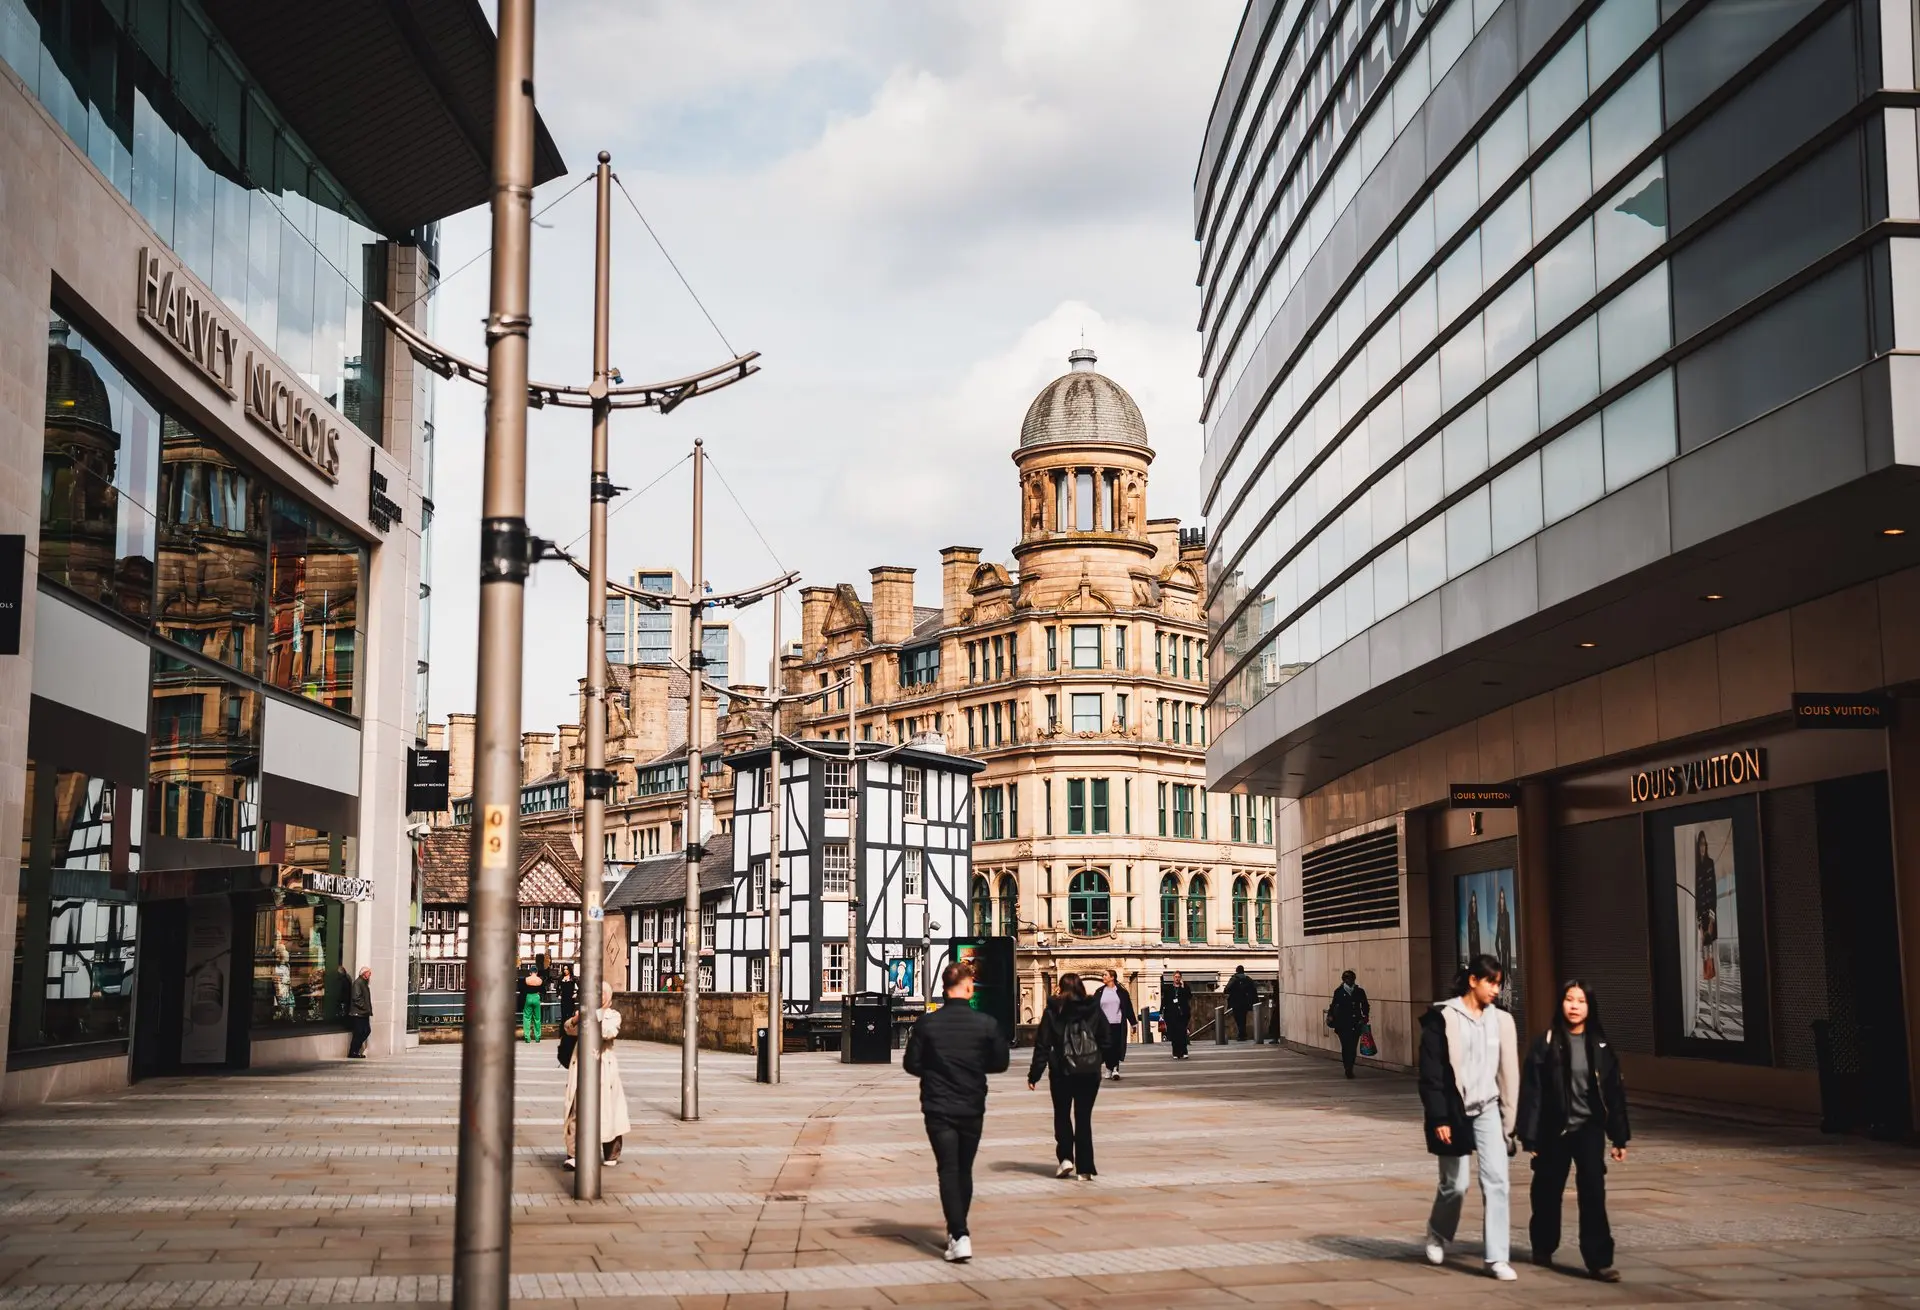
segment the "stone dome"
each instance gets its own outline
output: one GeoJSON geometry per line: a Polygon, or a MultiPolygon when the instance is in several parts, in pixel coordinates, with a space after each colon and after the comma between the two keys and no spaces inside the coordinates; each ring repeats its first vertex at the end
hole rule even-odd
{"type": "Polygon", "coordinates": [[[71,331],[66,322],[55,319],[49,333],[47,390],[45,416],[49,423],[68,428],[86,430],[111,438],[116,437],[110,399],[106,386],[91,362],[77,349],[70,345],[71,331]]]}
{"type": "Polygon", "coordinates": [[[1122,443],[1147,447],[1147,432],[1137,404],[1122,387],[1093,369],[1098,359],[1093,351],[1082,346],[1069,354],[1070,371],[1047,385],[1034,399],[1022,423],[1020,445],[1022,449],[1047,444],[1122,443]]]}

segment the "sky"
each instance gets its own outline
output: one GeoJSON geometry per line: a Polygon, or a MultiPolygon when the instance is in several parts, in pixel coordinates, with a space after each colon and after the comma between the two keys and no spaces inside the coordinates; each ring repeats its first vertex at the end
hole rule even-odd
{"type": "MultiPolygon", "coordinates": [[[[610,574],[691,563],[691,444],[707,449],[705,571],[714,593],[736,592],[793,569],[807,586],[853,582],[865,596],[872,566],[914,566],[919,604],[938,604],[940,548],[968,544],[1007,561],[1017,532],[1018,492],[1011,455],[1027,405],[1083,341],[1141,407],[1155,452],[1148,512],[1196,523],[1200,429],[1192,179],[1209,111],[1243,6],[1236,0],[573,0],[541,6],[536,48],[536,102],[571,172],[538,191],[533,249],[532,377],[583,383],[590,379],[593,185],[579,187],[602,149],[661,245],[614,190],[611,361],[629,383],[678,377],[757,349],[760,374],[666,416],[627,410],[611,420],[611,480],[642,493],[616,502],[610,522],[610,574]]],[[[429,702],[434,720],[472,708],[483,392],[467,383],[438,384],[429,702]]],[[[585,655],[585,585],[561,563],[537,566],[527,592],[523,729],[574,722],[585,655]]],[[[531,412],[528,516],[532,532],[585,551],[589,432],[584,410],[531,412]]],[[[483,359],[489,217],[483,208],[443,223],[432,332],[450,351],[483,359]]],[[[770,603],[740,612],[748,656],[735,681],[766,682],[770,603]]],[[[797,593],[782,618],[788,641],[800,632],[797,593]]]]}

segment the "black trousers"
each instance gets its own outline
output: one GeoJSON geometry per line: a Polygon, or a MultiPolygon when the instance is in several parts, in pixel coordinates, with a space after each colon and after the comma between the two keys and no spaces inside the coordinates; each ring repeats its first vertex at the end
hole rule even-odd
{"type": "Polygon", "coordinates": [[[1233,1009],[1231,1012],[1237,1026],[1238,1040],[1243,1041],[1248,1040],[1248,1030],[1247,1026],[1250,1010],[1242,1009],[1233,1009]]]}
{"type": "Polygon", "coordinates": [[[1172,1055],[1176,1058],[1184,1056],[1188,1053],[1189,1039],[1188,1020],[1184,1018],[1168,1018],[1165,1022],[1168,1039],[1172,1046],[1172,1055]]]}
{"type": "Polygon", "coordinates": [[[1340,1029],[1338,1033],[1341,1049],[1341,1057],[1345,1072],[1350,1076],[1354,1070],[1361,1030],[1356,1029],[1340,1029]]]}
{"type": "Polygon", "coordinates": [[[371,1030],[371,1017],[364,1015],[350,1016],[351,1038],[349,1052],[349,1057],[358,1057],[364,1054],[364,1049],[370,1038],[371,1030]]]}
{"type": "Polygon", "coordinates": [[[941,1202],[949,1237],[969,1236],[968,1220],[973,1190],[972,1169],[982,1135],[984,1117],[953,1117],[929,1114],[925,1118],[925,1126],[936,1161],[941,1202]]]}
{"type": "Polygon", "coordinates": [[[1592,1121],[1543,1145],[1532,1161],[1530,1239],[1535,1258],[1551,1255],[1560,1245],[1563,1194],[1570,1169],[1575,1174],[1578,1212],[1579,1248],[1584,1265],[1592,1271],[1612,1266],[1614,1258],[1614,1245],[1605,1205],[1606,1140],[1601,1123],[1592,1121]]]}
{"type": "Polygon", "coordinates": [[[1100,1074],[1049,1074],[1049,1090],[1052,1097],[1057,1160],[1072,1160],[1078,1173],[1091,1176],[1096,1174],[1091,1117],[1094,1103],[1100,1090],[1100,1074]]]}
{"type": "Polygon", "coordinates": [[[1106,1067],[1116,1072],[1125,1058],[1127,1042],[1127,1026],[1123,1023],[1108,1024],[1109,1038],[1106,1067]]]}

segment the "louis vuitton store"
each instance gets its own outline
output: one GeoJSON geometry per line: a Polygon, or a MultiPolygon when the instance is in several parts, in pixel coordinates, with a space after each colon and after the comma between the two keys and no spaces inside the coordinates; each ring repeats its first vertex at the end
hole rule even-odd
{"type": "MultiPolygon", "coordinates": [[[[344,1054],[346,971],[373,969],[375,1056],[404,1046],[409,951],[417,901],[402,802],[406,754],[425,733],[424,537],[431,510],[432,384],[402,352],[388,352],[369,304],[400,303],[424,324],[438,218],[486,199],[485,145],[461,137],[490,104],[491,35],[473,0],[422,0],[405,8],[472,77],[425,69],[394,23],[341,24],[322,12],[207,0],[0,0],[0,484],[0,537],[16,539],[19,650],[0,654],[0,955],[12,965],[0,987],[8,1044],[0,1104],[29,1103],[156,1074],[254,1067],[344,1054]],[[382,67],[379,90],[315,79],[312,68],[382,67]]],[[[542,179],[560,165],[543,136],[542,179]]]]}

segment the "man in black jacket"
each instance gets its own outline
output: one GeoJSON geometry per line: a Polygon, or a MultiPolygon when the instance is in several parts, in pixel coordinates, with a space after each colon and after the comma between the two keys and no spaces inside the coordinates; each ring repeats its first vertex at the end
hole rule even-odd
{"type": "Polygon", "coordinates": [[[1237,1026],[1239,1041],[1248,1040],[1247,1019],[1256,1003],[1258,987],[1246,972],[1244,965],[1239,965],[1228,982],[1224,992],[1227,1006],[1237,1026]]]}
{"type": "Polygon", "coordinates": [[[1179,1061],[1188,1058],[1189,1033],[1192,1007],[1192,992],[1178,971],[1174,971],[1162,981],[1161,1010],[1168,1040],[1172,1047],[1172,1057],[1179,1061]]]}
{"type": "Polygon", "coordinates": [[[1326,1026],[1337,1033],[1340,1043],[1345,1076],[1350,1079],[1355,1077],[1354,1070],[1360,1037],[1370,1023],[1370,1003],[1365,990],[1357,985],[1356,974],[1352,969],[1342,973],[1342,985],[1334,992],[1326,1012],[1326,1026]]]}
{"type": "Polygon", "coordinates": [[[928,1136],[936,1159],[942,1205],[949,1237],[945,1258],[959,1263],[971,1259],[968,1217],[972,1194],[972,1166],[981,1139],[988,1087],[987,1074],[1006,1071],[1011,1057],[997,1020],[970,1007],[975,978],[970,964],[955,962],[945,968],[941,981],[946,1002],[915,1023],[903,1058],[904,1071],[920,1079],[921,1106],[928,1136]]]}

